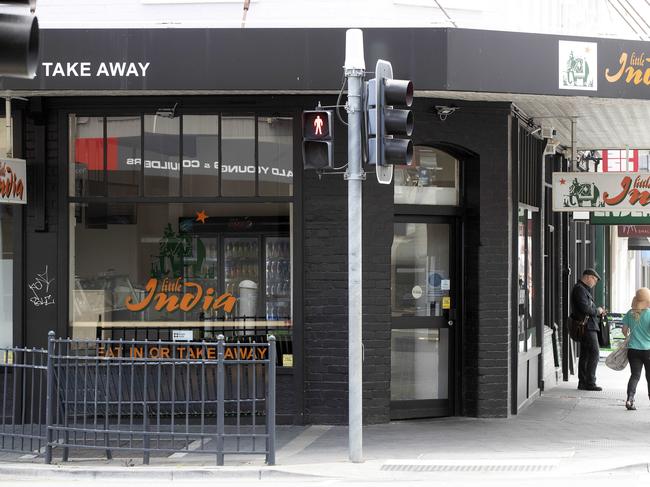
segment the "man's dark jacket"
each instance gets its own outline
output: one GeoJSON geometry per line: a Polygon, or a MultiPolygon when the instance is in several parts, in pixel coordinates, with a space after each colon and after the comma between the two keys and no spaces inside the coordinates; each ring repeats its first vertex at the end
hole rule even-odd
{"type": "Polygon", "coordinates": [[[585,316],[588,316],[587,325],[587,330],[599,331],[599,327],[596,319],[597,313],[597,307],[592,296],[591,289],[580,280],[573,287],[571,295],[571,313],[573,318],[582,322],[585,316]]]}

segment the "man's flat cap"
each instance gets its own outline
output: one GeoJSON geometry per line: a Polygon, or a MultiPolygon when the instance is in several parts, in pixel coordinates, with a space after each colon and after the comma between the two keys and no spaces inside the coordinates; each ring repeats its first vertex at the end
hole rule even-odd
{"type": "Polygon", "coordinates": [[[583,272],[583,276],[586,275],[590,275],[595,277],[599,280],[601,279],[600,275],[592,268],[586,268],[583,272]]]}

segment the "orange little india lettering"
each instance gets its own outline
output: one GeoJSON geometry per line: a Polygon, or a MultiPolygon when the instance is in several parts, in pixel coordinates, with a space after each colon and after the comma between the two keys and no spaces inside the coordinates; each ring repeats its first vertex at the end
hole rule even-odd
{"type": "Polygon", "coordinates": [[[650,67],[645,67],[646,60],[650,62],[650,57],[646,57],[645,53],[638,54],[634,51],[630,57],[627,52],[622,52],[619,58],[619,64],[618,71],[610,73],[609,67],[605,71],[605,76],[608,82],[613,83],[619,81],[625,73],[625,82],[637,85],[643,82],[646,85],[650,85],[650,67]]]}
{"type": "Polygon", "coordinates": [[[19,179],[9,165],[0,163],[0,197],[5,198],[15,198],[23,200],[24,196],[24,183],[21,177],[19,179]]]}
{"type": "Polygon", "coordinates": [[[622,191],[611,198],[608,192],[603,192],[603,200],[606,205],[615,206],[623,202],[629,194],[629,203],[633,205],[638,203],[641,206],[647,206],[650,202],[650,177],[645,177],[637,176],[632,185],[632,179],[629,175],[622,178],[621,183],[622,191]]]}
{"type": "Polygon", "coordinates": [[[191,311],[202,301],[201,307],[205,311],[211,308],[215,310],[223,308],[225,312],[231,312],[238,299],[228,292],[216,297],[214,288],[209,287],[204,291],[203,287],[196,283],[189,281],[181,282],[180,278],[175,281],[170,281],[165,277],[158,292],[158,279],[150,278],[145,288],[147,294],[143,300],[135,303],[131,295],[127,297],[125,303],[127,309],[131,311],[142,311],[155,302],[154,307],[157,311],[165,308],[169,313],[179,309],[183,311],[191,311]],[[168,295],[167,292],[181,292],[184,284],[185,290],[183,295],[168,295]]]}

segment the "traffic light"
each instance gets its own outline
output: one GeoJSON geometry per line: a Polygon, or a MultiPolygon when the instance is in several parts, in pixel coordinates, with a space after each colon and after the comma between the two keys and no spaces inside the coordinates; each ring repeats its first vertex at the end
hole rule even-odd
{"type": "Polygon", "coordinates": [[[333,166],[333,110],[311,110],[303,111],[303,161],[305,169],[320,169],[333,166]]]}
{"type": "Polygon", "coordinates": [[[33,78],[36,72],[39,49],[39,32],[38,21],[33,12],[35,8],[36,0],[0,0],[0,50],[0,76],[5,76],[21,78],[33,78]]]}
{"type": "Polygon", "coordinates": [[[410,139],[400,137],[410,137],[413,129],[413,114],[411,110],[394,108],[397,106],[403,106],[410,107],[413,99],[413,83],[409,80],[401,80],[393,79],[392,65],[388,61],[378,60],[375,71],[376,77],[367,83],[366,111],[368,120],[368,152],[369,164],[380,166],[395,165],[406,165],[412,163],[413,151],[413,145],[410,139]]]}

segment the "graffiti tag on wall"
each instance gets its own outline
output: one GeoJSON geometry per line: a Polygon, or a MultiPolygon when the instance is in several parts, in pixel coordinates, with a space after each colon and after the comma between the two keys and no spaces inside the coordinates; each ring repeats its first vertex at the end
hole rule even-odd
{"type": "Polygon", "coordinates": [[[28,285],[29,288],[33,295],[30,297],[30,301],[35,307],[48,306],[56,303],[53,296],[54,288],[53,281],[54,283],[54,278],[50,278],[48,272],[48,267],[46,264],[44,272],[36,275],[32,283],[28,285]]]}

